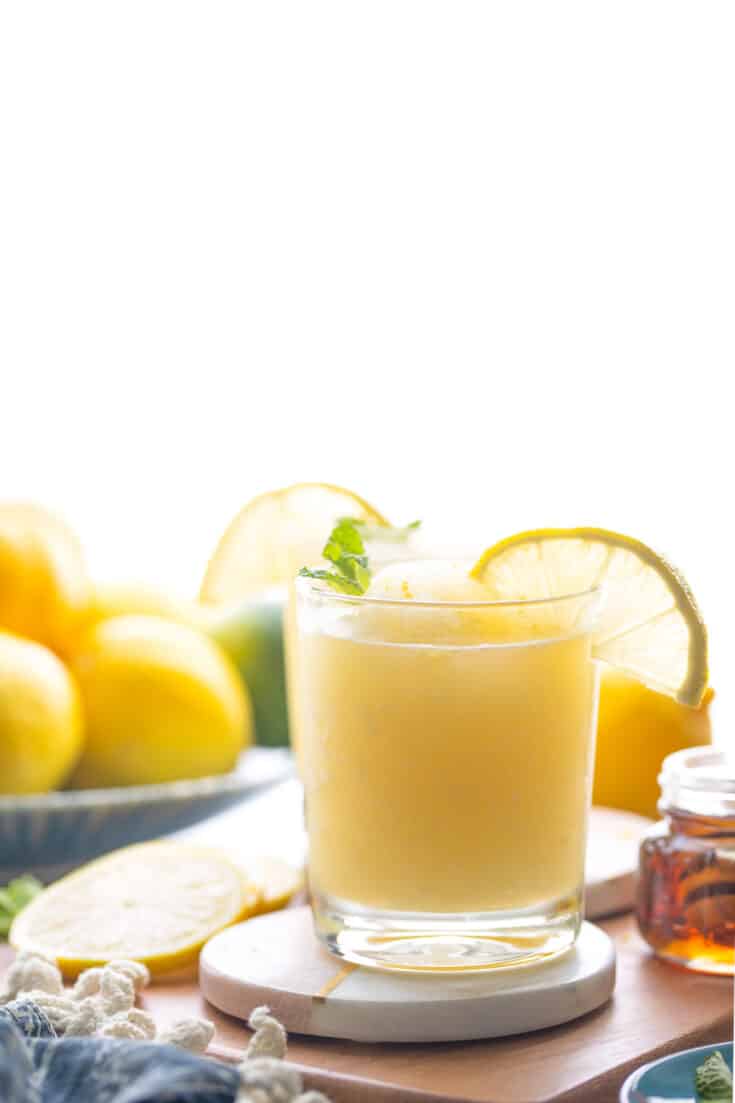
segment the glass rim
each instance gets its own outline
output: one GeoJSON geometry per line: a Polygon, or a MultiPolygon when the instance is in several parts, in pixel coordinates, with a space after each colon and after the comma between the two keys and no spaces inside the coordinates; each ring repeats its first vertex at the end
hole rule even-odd
{"type": "Polygon", "coordinates": [[[542,598],[520,599],[499,599],[483,601],[420,600],[400,598],[387,598],[357,594],[343,593],[333,589],[321,580],[297,575],[294,581],[297,593],[309,593],[327,599],[354,605],[382,607],[437,609],[441,610],[462,609],[526,609],[603,596],[606,590],[605,584],[600,583],[584,590],[542,598]]]}

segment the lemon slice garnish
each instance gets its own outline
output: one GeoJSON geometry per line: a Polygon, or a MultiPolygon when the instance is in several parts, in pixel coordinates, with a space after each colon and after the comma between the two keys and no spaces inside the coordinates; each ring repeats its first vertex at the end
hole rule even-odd
{"type": "Polygon", "coordinates": [[[283,909],[303,886],[304,882],[303,872],[278,858],[266,856],[244,859],[240,864],[248,880],[257,888],[259,895],[257,906],[257,914],[283,909]]]}
{"type": "Polygon", "coordinates": [[[260,899],[258,890],[226,856],[215,850],[179,844],[158,842],[127,847],[97,860],[63,878],[39,894],[14,920],[9,939],[15,950],[36,951],[55,961],[66,977],[73,978],[87,968],[120,958],[142,962],[155,974],[177,971],[194,963],[204,942],[219,930],[256,912],[260,899]]]}
{"type": "Polygon", "coordinates": [[[339,516],[349,516],[380,525],[387,524],[382,515],[357,494],[336,486],[320,483],[303,483],[257,496],[241,510],[224,533],[207,568],[200,595],[202,601],[215,603],[240,600],[289,583],[300,567],[319,561],[326,538],[339,516]]]}
{"type": "Polygon", "coordinates": [[[704,624],[686,581],[664,558],[644,544],[628,536],[597,528],[543,529],[522,533],[504,540],[486,550],[470,573],[485,585],[497,600],[533,600],[582,592],[604,583],[606,597],[594,640],[594,656],[687,705],[698,706],[707,686],[707,636],[704,624]]]}

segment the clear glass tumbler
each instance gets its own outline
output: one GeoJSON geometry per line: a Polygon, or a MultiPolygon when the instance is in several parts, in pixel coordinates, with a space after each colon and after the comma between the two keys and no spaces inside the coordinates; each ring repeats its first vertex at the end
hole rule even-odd
{"type": "Polygon", "coordinates": [[[343,595],[302,577],[296,583],[300,764],[305,793],[313,915],[317,934],[331,952],[357,963],[404,970],[476,970],[529,962],[563,952],[573,944],[580,926],[588,813],[590,803],[598,684],[590,643],[602,598],[599,590],[536,602],[463,603],[398,601],[343,595]]]}

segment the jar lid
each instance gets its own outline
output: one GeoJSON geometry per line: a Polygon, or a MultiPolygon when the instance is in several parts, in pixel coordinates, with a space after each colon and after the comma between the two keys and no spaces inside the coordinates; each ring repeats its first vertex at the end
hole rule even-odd
{"type": "Polygon", "coordinates": [[[735,755],[722,750],[698,747],[675,752],[665,758],[658,778],[661,790],[660,811],[678,810],[698,815],[723,816],[735,815],[735,755]]]}

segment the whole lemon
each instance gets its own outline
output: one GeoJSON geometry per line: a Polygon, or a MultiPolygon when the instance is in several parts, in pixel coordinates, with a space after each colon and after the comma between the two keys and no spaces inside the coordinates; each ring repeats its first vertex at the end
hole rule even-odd
{"type": "Polygon", "coordinates": [[[709,707],[713,694],[711,689],[706,692],[703,702],[697,709],[685,706],[668,696],[655,691],[618,671],[606,667],[601,675],[597,744],[593,796],[593,803],[633,811],[645,816],[656,818],[659,788],[657,779],[664,757],[678,750],[711,742],[711,725],[709,707]]]}
{"type": "Polygon", "coordinates": [[[201,606],[197,603],[180,600],[163,591],[143,584],[125,582],[121,583],[94,584],[91,589],[89,600],[72,649],[76,650],[90,628],[99,622],[115,616],[132,615],[151,615],[204,630],[205,626],[201,606]]]}
{"type": "Polygon", "coordinates": [[[78,691],[69,671],[53,653],[41,645],[0,631],[0,794],[28,794],[48,791],[63,782],[79,756],[83,737],[82,714],[78,691]]]}
{"type": "Polygon", "coordinates": [[[84,787],[122,786],[194,778],[232,770],[242,749],[251,742],[252,717],[249,696],[233,664],[214,642],[193,628],[154,616],[132,615],[113,617],[97,624],[85,637],[73,660],[85,711],[87,738],[73,784],[84,787]]]}
{"type": "Polygon", "coordinates": [[[61,519],[43,508],[34,504],[0,503],[0,627],[43,643],[62,654],[66,652],[67,644],[84,617],[90,597],[90,587],[81,548],[75,535],[61,519]]]}

